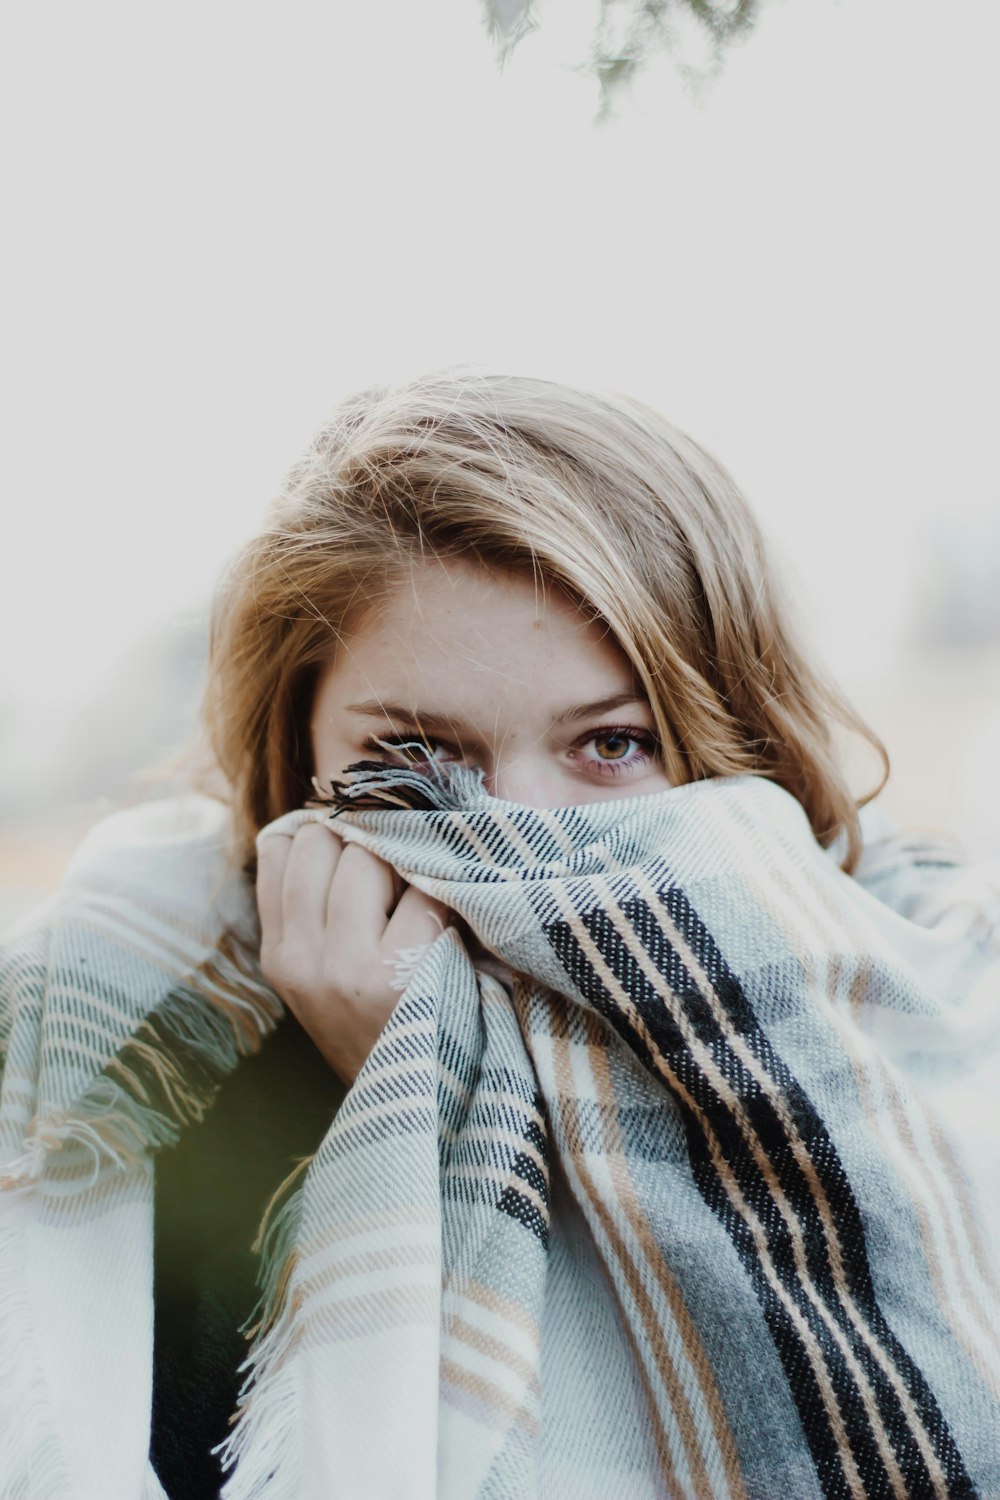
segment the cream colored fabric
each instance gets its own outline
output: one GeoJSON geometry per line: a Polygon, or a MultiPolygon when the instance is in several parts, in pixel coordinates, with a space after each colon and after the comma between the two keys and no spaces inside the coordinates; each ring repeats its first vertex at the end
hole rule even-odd
{"type": "MultiPolygon", "coordinates": [[[[397,1007],[306,1171],[274,1217],[264,1251],[265,1306],[227,1459],[226,1499],[559,1500],[871,1495],[1000,1495],[1000,1349],[998,1128],[1000,1124],[1000,880],[994,867],[965,871],[901,841],[873,845],[855,881],[816,845],[800,807],[775,785],[745,777],[547,813],[488,798],[473,778],[456,777],[445,806],[357,806],[294,813],[261,836],[324,817],[454,909],[498,963],[477,968],[454,927],[416,959],[397,1007]]],[[[112,818],[82,848],[56,905],[6,947],[2,981],[0,1141],[0,1497],[136,1500],[161,1493],[148,1461],[151,1336],[151,1190],[155,1153],[198,1122],[222,1079],[278,1022],[280,1005],[255,972],[252,892],[227,870],[225,817],[214,804],[194,798],[112,818]]]]}

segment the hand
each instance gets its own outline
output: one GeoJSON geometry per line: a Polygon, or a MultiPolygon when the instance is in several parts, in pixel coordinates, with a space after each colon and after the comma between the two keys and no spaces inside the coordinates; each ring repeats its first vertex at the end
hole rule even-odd
{"type": "Polygon", "coordinates": [[[262,973],[304,1027],[335,1072],[350,1086],[399,999],[391,961],[398,951],[432,941],[453,916],[447,907],[405,883],[386,862],[355,844],[347,844],[324,823],[306,823],[292,836],[271,835],[260,846],[256,890],[262,931],[261,958],[262,973]]]}

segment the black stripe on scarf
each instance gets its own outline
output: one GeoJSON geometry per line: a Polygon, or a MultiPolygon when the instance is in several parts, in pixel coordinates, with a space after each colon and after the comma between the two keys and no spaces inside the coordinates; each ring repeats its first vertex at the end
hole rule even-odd
{"type": "MultiPolygon", "coordinates": [[[[802,1141],[833,1211],[851,1291],[858,1309],[909,1394],[945,1476],[949,1500],[972,1500],[975,1492],[954,1439],[926,1379],[886,1323],[874,1294],[860,1212],[845,1171],[818,1111],[761,1030],[748,999],[683,890],[667,885],[658,893],[709,978],[728,1025],[721,1026],[647,904],[637,895],[619,900],[620,910],[666,983],[654,989],[628,951],[611,915],[597,904],[580,919],[605,963],[636,1005],[668,1074],[684,1087],[709,1118],[730,1170],[767,1232],[772,1261],[780,1281],[820,1346],[854,1458],[870,1498],[893,1495],[890,1479],[876,1447],[860,1391],[848,1365],[796,1272],[789,1233],[768,1183],[750,1155],[738,1124],[692,1053],[673,1015],[683,1016],[712,1053],[713,1059],[742,1105],[802,1228],[810,1279],[868,1377],[896,1460],[911,1495],[933,1495],[934,1487],[895,1391],[849,1320],[834,1289],[826,1242],[815,1199],[792,1153],[788,1136],[771,1100],[761,1092],[733,1050],[732,1037],[738,1034],[762,1065],[802,1141]]],[[[768,1281],[746,1219],[737,1212],[713,1163],[696,1113],[682,1101],[675,1089],[695,1181],[707,1205],[724,1226],[751,1281],[788,1380],[826,1500],[840,1500],[851,1493],[813,1365],[794,1320],[768,1281]]],[[[657,1076],[663,1077],[647,1047],[600,978],[564,919],[545,921],[545,934],[580,994],[614,1025],[625,1041],[657,1076]]],[[[572,882],[580,894],[587,882],[572,882]]]]}
{"type": "Polygon", "coordinates": [[[512,1092],[516,1097],[509,1102],[475,1099],[475,1125],[488,1124],[491,1136],[460,1137],[456,1148],[442,1153],[442,1196],[463,1201],[494,1201],[498,1210],[522,1224],[547,1250],[549,1237],[549,1149],[541,1094],[523,1096],[523,1081],[507,1069],[489,1069],[483,1074],[478,1087],[487,1092],[512,1092]],[[517,1184],[522,1183],[541,1200],[542,1209],[517,1184]],[[471,1184],[461,1169],[472,1166],[477,1172],[471,1184]],[[519,1141],[533,1148],[541,1160],[541,1166],[532,1152],[519,1148],[519,1141]]]}
{"type": "Polygon", "coordinates": [[[539,1239],[544,1250],[548,1248],[549,1223],[548,1147],[545,1133],[541,1123],[541,1097],[536,1099],[536,1118],[526,1121],[523,1130],[524,1139],[534,1146],[546,1164],[544,1171],[530,1154],[518,1151],[512,1167],[514,1175],[535,1191],[545,1206],[544,1213],[512,1184],[507,1187],[498,1205],[499,1209],[519,1221],[539,1239]]]}

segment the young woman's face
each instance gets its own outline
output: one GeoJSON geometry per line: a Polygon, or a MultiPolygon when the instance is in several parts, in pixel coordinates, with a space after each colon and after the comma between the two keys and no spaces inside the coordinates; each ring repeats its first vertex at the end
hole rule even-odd
{"type": "Polygon", "coordinates": [[[412,583],[400,588],[346,642],[319,678],[311,724],[315,774],[324,785],[357,759],[393,759],[376,741],[420,741],[416,759],[459,760],[482,767],[490,791],[500,798],[537,807],[560,807],[663,789],[670,785],[657,758],[652,714],[623,652],[600,623],[591,622],[564,596],[548,588],[543,599],[530,576],[486,570],[458,560],[430,559],[414,568],[412,583]]]}

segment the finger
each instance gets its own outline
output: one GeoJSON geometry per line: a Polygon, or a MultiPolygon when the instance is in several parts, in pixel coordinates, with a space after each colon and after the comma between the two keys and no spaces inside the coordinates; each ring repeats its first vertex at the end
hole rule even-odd
{"type": "Polygon", "coordinates": [[[327,944],[330,949],[348,953],[354,958],[372,960],[377,954],[380,941],[396,902],[398,891],[397,876],[388,863],[357,844],[345,846],[335,877],[330,885],[326,911],[327,944]]]}
{"type": "Polygon", "coordinates": [[[319,944],[325,926],[327,901],[331,883],[342,855],[343,841],[323,823],[314,822],[303,825],[295,834],[285,869],[282,891],[283,940],[303,940],[319,944]]]}
{"type": "Polygon", "coordinates": [[[256,896],[262,934],[265,934],[269,943],[279,943],[282,935],[282,890],[284,882],[285,870],[292,846],[291,836],[273,834],[262,840],[259,848],[256,883],[256,896]]]}
{"type": "Polygon", "coordinates": [[[383,958],[389,958],[401,950],[425,945],[435,940],[446,926],[450,925],[454,915],[448,907],[413,886],[407,886],[390,919],[382,936],[381,947],[383,958]]]}

